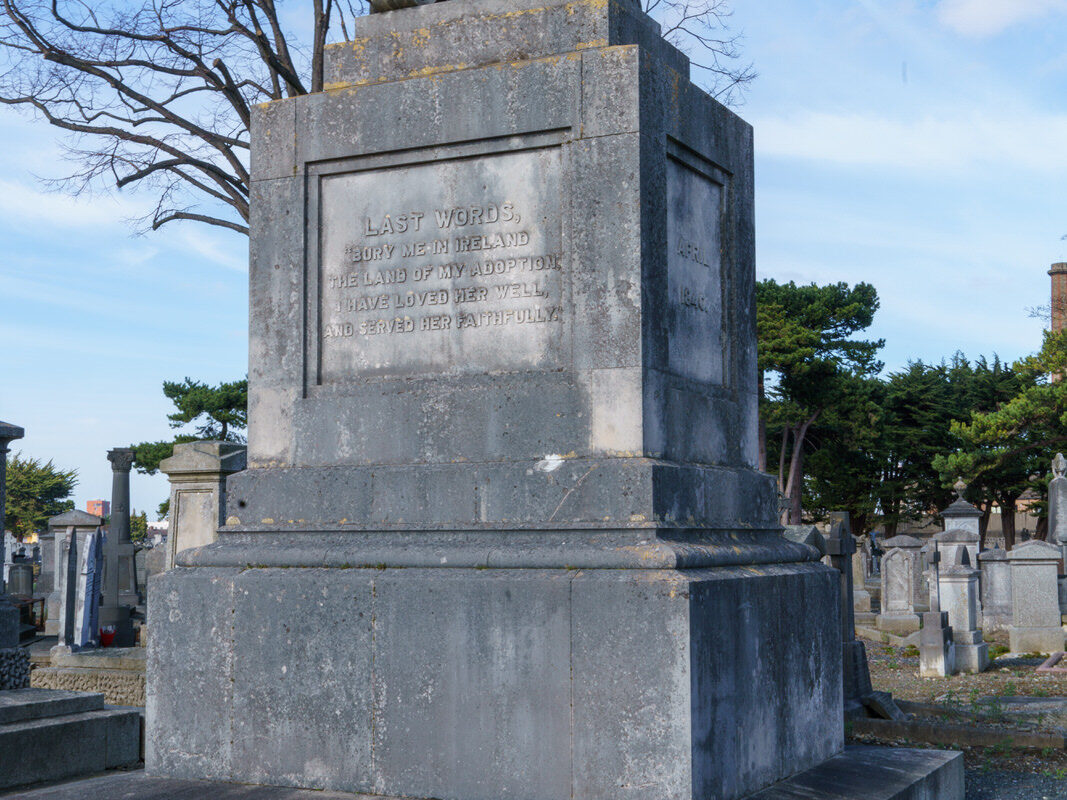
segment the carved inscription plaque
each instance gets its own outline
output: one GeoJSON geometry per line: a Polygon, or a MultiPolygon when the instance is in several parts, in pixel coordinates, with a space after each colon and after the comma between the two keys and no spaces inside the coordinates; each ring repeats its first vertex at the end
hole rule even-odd
{"type": "Polygon", "coordinates": [[[369,375],[479,372],[551,367],[558,360],[566,314],[564,310],[565,267],[562,246],[559,150],[546,149],[322,177],[320,185],[320,343],[319,378],[324,384],[369,375]]]}
{"type": "Polygon", "coordinates": [[[724,373],[722,331],[723,316],[721,274],[720,225],[722,186],[700,173],[670,158],[668,164],[668,305],[670,320],[669,369],[674,374],[702,382],[722,385],[724,373]]]}

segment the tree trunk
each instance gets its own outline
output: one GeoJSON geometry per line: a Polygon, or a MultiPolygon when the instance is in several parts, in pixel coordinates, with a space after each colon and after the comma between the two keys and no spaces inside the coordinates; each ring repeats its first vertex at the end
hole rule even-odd
{"type": "Polygon", "coordinates": [[[1002,524],[1005,546],[1005,550],[1010,551],[1014,546],[1016,538],[1015,523],[1015,499],[1006,502],[1002,500],[1000,503],[1001,511],[1002,524]]]}
{"type": "Polygon", "coordinates": [[[979,551],[986,550],[986,542],[989,522],[993,503],[990,499],[984,503],[980,504],[982,511],[982,515],[979,520],[979,534],[980,538],[979,545],[979,551]]]}
{"type": "Polygon", "coordinates": [[[779,456],[778,481],[778,491],[785,494],[785,466],[790,430],[789,426],[783,426],[782,438],[779,456]]]}
{"type": "Polygon", "coordinates": [[[793,450],[791,454],[789,472],[785,492],[790,501],[789,516],[789,524],[801,524],[802,518],[802,495],[803,453],[806,434],[821,412],[819,408],[805,421],[793,429],[792,437],[793,441],[793,450]]]}
{"type": "Polygon", "coordinates": [[[1034,535],[1034,538],[1043,541],[1048,541],[1048,533],[1049,521],[1047,516],[1038,518],[1034,535]]]}

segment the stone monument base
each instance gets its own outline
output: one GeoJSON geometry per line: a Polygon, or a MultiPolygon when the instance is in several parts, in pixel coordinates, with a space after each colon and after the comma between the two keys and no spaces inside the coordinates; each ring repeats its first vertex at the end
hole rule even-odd
{"type": "Polygon", "coordinates": [[[153,775],[304,787],[406,797],[673,798],[741,798],[826,760],[843,749],[841,653],[835,572],[817,563],[758,563],[783,556],[778,546],[747,545],[738,537],[720,549],[688,545],[683,559],[707,567],[649,568],[682,557],[647,532],[628,547],[588,548],[559,545],[572,563],[550,568],[547,550],[521,546],[522,534],[435,548],[428,533],[415,536],[408,547],[358,548],[316,535],[252,536],[259,546],[237,547],[224,541],[180,555],[179,562],[215,565],[179,567],[151,579],[153,641],[148,662],[146,769],[153,775]],[[616,568],[590,567],[593,553],[616,568]]]}
{"type": "Polygon", "coordinates": [[[956,646],[952,639],[953,633],[949,625],[947,612],[926,612],[923,616],[923,624],[920,634],[920,677],[945,677],[956,673],[956,646]]]}
{"type": "Polygon", "coordinates": [[[1035,652],[1045,654],[1054,653],[1064,650],[1065,635],[1062,627],[1033,628],[1029,627],[1024,628],[1010,627],[1009,632],[1009,646],[1011,651],[1017,653],[1024,653],[1035,652]]]}
{"type": "Polygon", "coordinates": [[[975,644],[955,644],[955,659],[958,672],[979,673],[984,671],[989,666],[990,660],[988,652],[988,644],[983,642],[975,644]]]}

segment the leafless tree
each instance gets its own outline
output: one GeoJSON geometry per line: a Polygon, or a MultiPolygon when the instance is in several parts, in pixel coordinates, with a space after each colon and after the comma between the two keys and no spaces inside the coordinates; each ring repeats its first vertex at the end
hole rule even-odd
{"type": "MultiPolygon", "coordinates": [[[[100,187],[138,187],[156,198],[153,211],[138,221],[142,229],[156,229],[175,220],[190,220],[248,233],[248,165],[250,108],[257,103],[319,91],[323,88],[324,47],[330,37],[348,40],[354,18],[368,11],[365,0],[310,0],[283,7],[280,0],[0,0],[0,103],[31,110],[35,116],[69,133],[65,147],[76,170],[53,185],[76,194],[100,187]]],[[[643,0],[649,11],[663,22],[666,36],[691,52],[709,79],[703,82],[722,99],[732,101],[753,76],[750,67],[737,68],[738,38],[728,32],[728,0],[643,0]]]]}

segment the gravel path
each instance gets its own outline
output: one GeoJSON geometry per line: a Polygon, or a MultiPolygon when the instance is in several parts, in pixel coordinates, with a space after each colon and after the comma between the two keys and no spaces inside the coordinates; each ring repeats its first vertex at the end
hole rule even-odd
{"type": "Polygon", "coordinates": [[[1067,779],[1027,772],[1003,771],[988,771],[967,769],[966,774],[966,800],[1064,800],[1067,796],[1067,779]]]}

